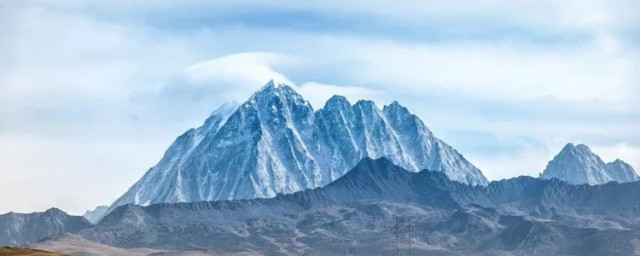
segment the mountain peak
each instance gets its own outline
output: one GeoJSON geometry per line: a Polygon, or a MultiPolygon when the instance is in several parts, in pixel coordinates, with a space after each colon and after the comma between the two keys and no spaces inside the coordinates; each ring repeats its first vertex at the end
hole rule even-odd
{"type": "MultiPolygon", "coordinates": [[[[382,112],[371,100],[360,100],[352,107],[344,96],[335,96],[328,100],[323,109],[315,111],[307,101],[291,87],[286,84],[271,80],[255,93],[227,118],[216,115],[201,127],[187,132],[173,143],[158,164],[151,169],[109,208],[109,212],[119,205],[130,204],[146,205],[164,203],[262,198],[272,197],[280,193],[290,193],[326,185],[344,175],[366,157],[377,158],[384,157],[395,164],[413,172],[428,169],[441,172],[454,180],[474,185],[486,185],[487,181],[481,172],[456,151],[432,135],[419,119],[412,115],[388,115],[382,112]]],[[[396,102],[390,105],[388,109],[407,110],[396,102]]]]}
{"type": "Polygon", "coordinates": [[[349,101],[348,101],[346,97],[339,95],[334,95],[326,101],[324,108],[329,108],[337,106],[344,107],[351,107],[351,105],[349,101]]]}
{"type": "Polygon", "coordinates": [[[576,151],[588,153],[592,153],[591,149],[587,146],[584,144],[577,144],[574,148],[576,151]]]}
{"type": "Polygon", "coordinates": [[[254,93],[254,95],[258,95],[268,93],[276,92],[280,92],[284,91],[296,93],[297,94],[292,88],[292,86],[288,84],[288,82],[280,80],[272,79],[271,79],[264,85],[254,93]]]}
{"type": "Polygon", "coordinates": [[[616,158],[613,162],[607,163],[609,164],[624,165],[628,165],[628,163],[627,163],[622,160],[618,158],[616,158]]]}
{"type": "Polygon", "coordinates": [[[263,89],[272,88],[289,87],[286,83],[288,83],[287,82],[279,80],[274,79],[270,79],[262,88],[263,89]]]}
{"type": "Polygon", "coordinates": [[[393,108],[398,108],[396,107],[404,108],[404,106],[403,106],[396,100],[393,101],[388,105],[385,106],[386,109],[388,107],[393,108]]]}
{"type": "Polygon", "coordinates": [[[362,100],[358,100],[354,105],[355,106],[368,106],[377,107],[374,101],[370,100],[360,99],[362,100]]]}
{"type": "Polygon", "coordinates": [[[254,95],[258,95],[263,94],[269,92],[279,91],[279,90],[287,88],[291,89],[291,87],[283,82],[278,82],[272,79],[273,80],[268,81],[267,83],[254,93],[254,95]]]}
{"type": "Polygon", "coordinates": [[[396,115],[402,114],[403,115],[412,115],[406,107],[402,106],[399,102],[394,100],[392,103],[383,107],[383,112],[388,113],[390,113],[396,115]]]}
{"type": "Polygon", "coordinates": [[[575,148],[575,145],[572,143],[568,143],[563,147],[562,151],[567,150],[571,150],[575,148]]]}
{"type": "Polygon", "coordinates": [[[584,154],[593,154],[589,147],[584,144],[579,144],[567,143],[563,148],[560,153],[569,152],[584,154]]]}
{"type": "Polygon", "coordinates": [[[48,209],[43,213],[50,214],[66,214],[66,212],[65,212],[60,209],[55,207],[52,207],[48,209]]]}
{"type": "Polygon", "coordinates": [[[271,80],[252,95],[247,102],[242,105],[255,104],[260,101],[263,104],[268,104],[273,103],[272,100],[274,98],[278,98],[284,101],[292,101],[297,104],[301,104],[311,106],[309,102],[306,100],[291,87],[283,82],[280,82],[275,80],[271,80]]]}
{"type": "Polygon", "coordinates": [[[368,100],[359,100],[353,105],[354,109],[359,109],[368,113],[376,112],[380,110],[378,108],[374,101],[368,100]]]}
{"type": "Polygon", "coordinates": [[[639,181],[640,178],[633,167],[629,164],[617,158],[615,161],[605,164],[609,170],[611,174],[610,174],[616,181],[621,182],[628,182],[639,181]]]}
{"type": "Polygon", "coordinates": [[[575,145],[569,142],[549,163],[540,177],[548,179],[555,178],[565,181],[571,184],[588,184],[592,185],[608,183],[612,181],[621,182],[627,182],[634,181],[638,179],[633,168],[622,163],[622,161],[606,164],[602,160],[599,156],[592,152],[589,147],[583,144],[575,145]]]}

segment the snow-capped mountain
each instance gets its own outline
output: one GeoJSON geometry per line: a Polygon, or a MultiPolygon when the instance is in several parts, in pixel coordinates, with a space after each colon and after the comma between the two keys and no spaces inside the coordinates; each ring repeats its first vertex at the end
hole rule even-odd
{"type": "Polygon", "coordinates": [[[540,178],[550,179],[555,178],[565,181],[571,184],[587,184],[591,185],[602,184],[614,181],[621,183],[636,181],[640,179],[631,166],[619,160],[609,163],[604,162],[585,145],[581,144],[575,145],[568,143],[561,151],[547,166],[540,178]]]}
{"type": "Polygon", "coordinates": [[[271,81],[239,106],[227,105],[215,111],[200,128],[188,130],[172,144],[158,164],[152,168],[119,199],[110,208],[126,204],[148,205],[156,203],[206,201],[234,199],[269,198],[281,193],[288,193],[323,186],[341,177],[365,157],[377,158],[386,157],[399,166],[414,172],[426,169],[444,172],[450,179],[473,185],[484,185],[488,183],[482,173],[454,149],[434,136],[421,120],[396,102],[380,109],[371,101],[359,101],[352,106],[343,96],[333,96],[322,109],[315,112],[312,106],[289,86],[271,81]]]}

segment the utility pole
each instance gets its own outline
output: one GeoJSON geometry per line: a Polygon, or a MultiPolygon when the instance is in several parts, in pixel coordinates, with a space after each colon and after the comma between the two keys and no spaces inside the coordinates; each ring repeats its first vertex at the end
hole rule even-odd
{"type": "Polygon", "coordinates": [[[408,226],[409,242],[409,248],[410,256],[412,256],[412,245],[411,228],[411,217],[408,217],[408,226]]]}
{"type": "Polygon", "coordinates": [[[399,239],[399,217],[396,217],[396,245],[397,256],[400,256],[399,239]]]}

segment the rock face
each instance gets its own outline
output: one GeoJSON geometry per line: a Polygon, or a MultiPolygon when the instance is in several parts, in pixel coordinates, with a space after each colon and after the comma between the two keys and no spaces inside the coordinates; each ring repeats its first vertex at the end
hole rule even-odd
{"type": "Polygon", "coordinates": [[[341,177],[365,157],[385,157],[403,168],[415,172],[425,169],[440,171],[453,180],[474,185],[484,185],[488,183],[482,173],[454,149],[434,136],[421,120],[396,102],[379,110],[372,101],[359,101],[352,106],[343,96],[333,96],[323,108],[317,111],[289,86],[271,81],[240,106],[224,107],[212,114],[200,128],[190,130],[179,137],[169,148],[162,159],[112,205],[109,211],[120,205],[129,204],[146,205],[158,203],[186,202],[262,198],[269,198],[281,193],[290,193],[323,186],[341,177]]]}
{"type": "Polygon", "coordinates": [[[587,184],[591,185],[602,184],[614,181],[620,183],[638,181],[639,178],[634,169],[629,165],[620,160],[617,160],[611,163],[605,163],[584,144],[574,145],[569,142],[561,151],[547,166],[540,178],[548,179],[555,178],[573,184],[587,184]]]}
{"type": "Polygon", "coordinates": [[[52,208],[44,212],[24,214],[11,212],[6,214],[0,215],[0,241],[0,245],[9,246],[20,246],[35,242],[54,234],[67,233],[74,233],[78,231],[93,226],[86,219],[80,216],[71,216],[64,212],[56,208],[52,208]]]}
{"type": "Polygon", "coordinates": [[[80,235],[90,240],[114,246],[129,248],[144,247],[165,250],[189,250],[196,249],[224,253],[248,252],[271,255],[396,255],[396,232],[398,232],[402,254],[408,254],[408,226],[411,222],[413,251],[415,255],[635,255],[640,231],[640,221],[637,217],[640,203],[640,182],[603,184],[595,186],[583,185],[572,185],[562,181],[524,177],[492,182],[487,186],[472,186],[451,180],[442,172],[429,171],[409,172],[385,159],[373,160],[365,157],[353,170],[324,187],[263,199],[205,202],[156,204],[148,206],[129,205],[118,207],[94,227],[81,231],[80,235]],[[399,231],[396,228],[396,217],[400,217],[399,231]]]}

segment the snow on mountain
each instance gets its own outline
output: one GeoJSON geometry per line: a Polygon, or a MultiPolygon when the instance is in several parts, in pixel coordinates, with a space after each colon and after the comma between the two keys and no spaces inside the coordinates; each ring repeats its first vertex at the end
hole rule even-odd
{"type": "Polygon", "coordinates": [[[341,177],[363,158],[387,157],[395,164],[414,172],[426,169],[444,172],[450,179],[473,185],[484,185],[488,183],[482,173],[455,150],[434,136],[420,119],[396,102],[380,109],[371,101],[362,100],[352,105],[342,96],[333,96],[322,109],[315,111],[309,103],[287,85],[271,81],[238,107],[222,107],[211,115],[200,128],[191,129],[176,139],[156,166],[152,168],[121,197],[110,208],[126,204],[148,205],[156,203],[206,201],[233,199],[269,198],[281,193],[291,193],[306,189],[323,186],[341,177]]]}
{"type": "Polygon", "coordinates": [[[624,182],[628,182],[639,181],[640,178],[632,166],[623,161],[617,158],[614,162],[607,163],[606,165],[609,171],[612,178],[620,183],[624,182]]]}
{"type": "Polygon", "coordinates": [[[587,146],[582,144],[576,145],[568,143],[561,151],[547,166],[540,178],[550,179],[555,178],[565,181],[571,184],[587,184],[591,185],[602,184],[614,181],[621,183],[635,181],[639,180],[638,176],[631,166],[619,160],[610,163],[606,163],[598,156],[591,151],[587,146]]]}
{"type": "Polygon", "coordinates": [[[98,206],[93,210],[87,210],[82,216],[90,222],[94,224],[99,220],[100,220],[103,215],[105,214],[109,207],[110,206],[98,206]]]}
{"type": "MultiPolygon", "coordinates": [[[[176,139],[176,140],[168,149],[163,157],[157,165],[151,169],[120,198],[116,201],[117,205],[131,203],[145,205],[152,203],[152,198],[156,198],[153,202],[176,202],[187,201],[184,191],[189,190],[195,191],[198,190],[197,183],[194,188],[183,187],[182,174],[185,169],[192,168],[195,163],[191,160],[199,157],[205,159],[206,155],[202,149],[212,141],[214,136],[227,120],[230,115],[234,113],[238,106],[233,103],[225,103],[210,115],[202,126],[196,129],[190,129],[176,139]],[[197,150],[197,154],[192,159],[192,153],[197,150]]],[[[112,210],[113,206],[108,211],[112,210]]]]}

